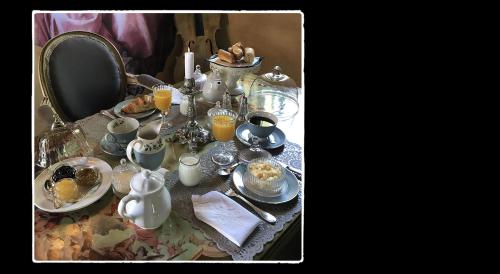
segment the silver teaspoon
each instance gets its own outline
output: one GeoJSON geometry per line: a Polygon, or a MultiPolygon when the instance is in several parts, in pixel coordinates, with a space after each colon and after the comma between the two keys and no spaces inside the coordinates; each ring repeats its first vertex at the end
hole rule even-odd
{"type": "Polygon", "coordinates": [[[236,163],[231,165],[231,166],[224,168],[220,167],[217,171],[218,174],[222,176],[226,176],[231,174],[231,173],[240,163],[238,162],[236,163]]]}

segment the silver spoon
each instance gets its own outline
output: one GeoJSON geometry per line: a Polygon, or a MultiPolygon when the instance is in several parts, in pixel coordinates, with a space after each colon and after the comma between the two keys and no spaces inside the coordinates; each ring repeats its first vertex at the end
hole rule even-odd
{"type": "Polygon", "coordinates": [[[44,189],[48,192],[50,193],[51,192],[54,185],[53,181],[51,180],[46,180],[44,184],[44,189]]]}
{"type": "Polygon", "coordinates": [[[240,163],[238,162],[234,164],[233,164],[230,166],[225,168],[221,167],[217,170],[217,173],[222,176],[226,176],[231,174],[231,173],[240,163]]]}
{"type": "Polygon", "coordinates": [[[108,110],[101,110],[100,113],[101,114],[108,117],[109,118],[114,119],[118,118],[108,110]]]}

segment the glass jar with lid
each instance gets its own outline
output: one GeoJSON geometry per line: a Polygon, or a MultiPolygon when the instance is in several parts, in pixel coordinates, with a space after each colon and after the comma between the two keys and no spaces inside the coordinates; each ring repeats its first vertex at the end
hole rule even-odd
{"type": "Polygon", "coordinates": [[[132,164],[128,163],[126,159],[121,159],[120,164],[113,169],[112,176],[112,187],[114,194],[120,198],[122,198],[128,194],[131,190],[130,186],[130,182],[132,178],[136,173],[140,172],[140,169],[136,167],[132,164]]]}
{"type": "Polygon", "coordinates": [[[263,111],[271,113],[277,117],[279,121],[285,121],[293,119],[298,112],[299,108],[298,97],[299,90],[294,80],[282,72],[281,67],[275,66],[271,72],[255,77],[250,86],[248,97],[248,112],[259,111],[263,111]]]}

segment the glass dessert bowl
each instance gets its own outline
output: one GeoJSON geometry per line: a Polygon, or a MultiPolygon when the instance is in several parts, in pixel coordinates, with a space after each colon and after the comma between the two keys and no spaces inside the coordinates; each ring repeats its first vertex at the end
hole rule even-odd
{"type": "Polygon", "coordinates": [[[287,185],[285,182],[285,171],[279,163],[269,158],[257,158],[248,163],[246,172],[243,177],[243,183],[247,189],[263,197],[270,197],[279,196],[282,192],[286,190],[287,185]]]}

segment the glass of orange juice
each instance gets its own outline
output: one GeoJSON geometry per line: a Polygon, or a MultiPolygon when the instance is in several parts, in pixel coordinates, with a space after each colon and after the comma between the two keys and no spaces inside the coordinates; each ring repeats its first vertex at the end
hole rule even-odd
{"type": "Polygon", "coordinates": [[[223,150],[219,153],[212,155],[212,161],[217,164],[223,166],[231,164],[234,160],[234,156],[225,149],[225,144],[233,139],[235,132],[235,124],[238,114],[232,110],[224,109],[217,109],[211,118],[212,132],[215,139],[220,142],[223,150]]]}
{"type": "Polygon", "coordinates": [[[154,98],[154,102],[157,109],[161,112],[162,116],[162,120],[160,130],[160,135],[164,137],[167,133],[168,129],[173,125],[165,119],[170,109],[172,101],[172,87],[168,85],[160,85],[156,85],[152,87],[153,91],[154,98]]]}

